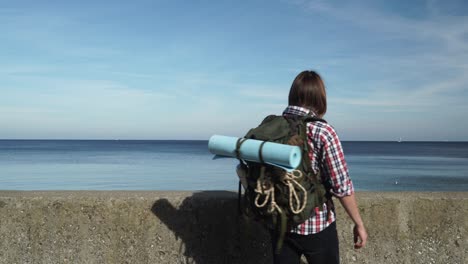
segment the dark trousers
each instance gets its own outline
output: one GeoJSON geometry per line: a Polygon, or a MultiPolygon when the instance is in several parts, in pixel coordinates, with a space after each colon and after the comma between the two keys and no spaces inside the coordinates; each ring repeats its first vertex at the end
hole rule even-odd
{"type": "MultiPolygon", "coordinates": [[[[309,264],[339,264],[339,247],[336,226],[335,222],[319,233],[308,235],[302,235],[291,233],[287,233],[280,254],[274,254],[274,264],[299,264],[301,256],[304,254],[309,264]]],[[[275,251],[276,245],[276,236],[272,235],[273,252],[275,251]]]]}

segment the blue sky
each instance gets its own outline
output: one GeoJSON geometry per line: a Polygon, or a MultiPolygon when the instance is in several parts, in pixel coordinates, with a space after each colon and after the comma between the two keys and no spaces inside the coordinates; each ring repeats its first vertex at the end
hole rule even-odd
{"type": "Polygon", "coordinates": [[[291,82],[300,71],[310,69],[318,71],[326,81],[329,105],[325,118],[335,127],[342,140],[395,140],[400,137],[406,140],[468,140],[468,4],[463,1],[162,1],[0,1],[0,138],[91,139],[207,139],[213,134],[241,136],[269,114],[280,114],[286,105],[291,82]]]}

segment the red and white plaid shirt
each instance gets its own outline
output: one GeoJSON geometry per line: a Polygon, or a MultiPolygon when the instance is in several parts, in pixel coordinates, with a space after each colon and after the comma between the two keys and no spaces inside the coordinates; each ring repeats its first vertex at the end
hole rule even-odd
{"type": "MultiPolygon", "coordinates": [[[[312,165],[312,169],[317,173],[320,169],[321,175],[324,180],[331,179],[333,192],[339,195],[351,195],[355,192],[350,178],[341,143],[333,127],[327,123],[317,121],[308,123],[308,142],[311,148],[309,155],[312,165]]],[[[290,232],[305,235],[314,234],[323,230],[336,220],[335,213],[332,209],[329,219],[327,219],[328,209],[325,203],[321,212],[317,206],[315,209],[315,215],[296,227],[291,229],[290,232]]],[[[308,109],[296,106],[288,106],[283,113],[283,115],[299,115],[303,116],[309,114],[316,116],[313,112],[308,109]]]]}

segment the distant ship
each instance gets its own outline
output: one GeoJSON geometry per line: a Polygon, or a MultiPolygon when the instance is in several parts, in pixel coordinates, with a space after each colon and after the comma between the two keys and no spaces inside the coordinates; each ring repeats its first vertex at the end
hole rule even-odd
{"type": "Polygon", "coordinates": [[[403,142],[402,141],[402,137],[401,137],[396,141],[399,143],[403,142]]]}

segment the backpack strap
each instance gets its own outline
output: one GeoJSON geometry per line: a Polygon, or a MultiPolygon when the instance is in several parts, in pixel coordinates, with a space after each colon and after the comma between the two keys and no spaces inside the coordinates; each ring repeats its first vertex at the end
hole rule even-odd
{"type": "MultiPolygon", "coordinates": [[[[331,215],[331,211],[333,210],[334,212],[334,205],[332,201],[332,195],[330,192],[331,184],[328,182],[322,182],[322,183],[325,188],[325,196],[327,207],[327,211],[328,211],[327,215],[327,219],[329,219],[331,215]]],[[[303,121],[305,124],[307,130],[307,123],[312,122],[320,122],[327,123],[327,121],[323,119],[316,116],[312,116],[310,113],[303,117],[303,121]]],[[[311,165],[309,168],[309,165],[307,169],[308,169],[312,170],[311,165]]]]}
{"type": "Polygon", "coordinates": [[[285,213],[286,212],[280,212],[278,216],[276,216],[280,218],[279,228],[278,237],[276,245],[275,254],[280,254],[281,252],[282,247],[284,243],[285,236],[287,231],[287,217],[285,213]]]}
{"type": "MultiPolygon", "coordinates": [[[[236,143],[236,150],[235,148],[236,157],[239,161],[241,166],[245,168],[245,163],[240,157],[240,149],[241,145],[245,142],[246,138],[239,138],[236,143]]],[[[239,215],[242,215],[242,207],[241,203],[242,189],[242,183],[240,179],[239,178],[238,189],[238,211],[239,215]]]]}
{"type": "Polygon", "coordinates": [[[238,214],[241,215],[242,215],[241,197],[242,193],[242,184],[240,180],[239,179],[238,190],[238,214]]]}
{"type": "Polygon", "coordinates": [[[303,120],[305,123],[314,122],[322,122],[327,123],[327,121],[323,119],[316,116],[310,115],[312,114],[308,114],[305,116],[303,116],[303,120]]]}
{"type": "Polygon", "coordinates": [[[240,157],[240,149],[241,145],[245,142],[246,138],[238,138],[237,142],[236,143],[236,150],[235,148],[236,158],[240,160],[241,160],[240,157]]]}
{"type": "Polygon", "coordinates": [[[267,142],[265,141],[264,141],[260,144],[258,153],[259,159],[261,163],[265,163],[264,161],[262,152],[264,144],[267,142]]]}

